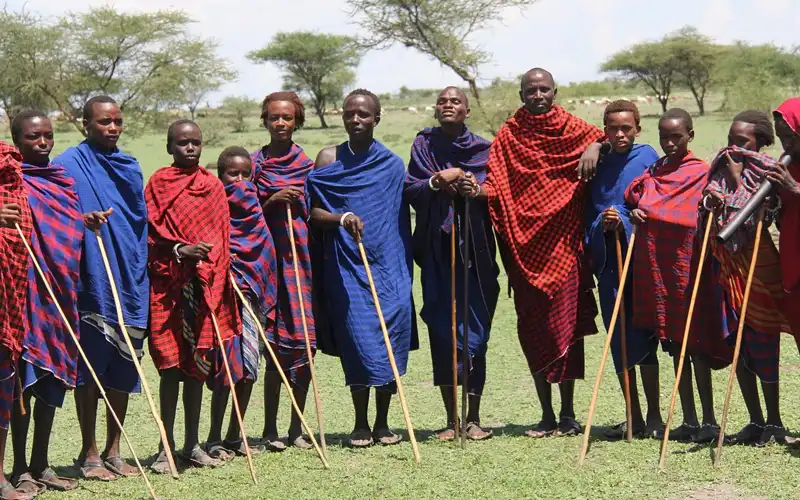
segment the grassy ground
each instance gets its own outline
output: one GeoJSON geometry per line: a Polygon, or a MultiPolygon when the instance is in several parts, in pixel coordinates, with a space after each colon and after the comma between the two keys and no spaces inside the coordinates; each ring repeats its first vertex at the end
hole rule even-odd
{"type": "MultiPolygon", "coordinates": [[[[667,472],[657,473],[659,442],[594,442],[584,468],[576,467],[581,438],[552,438],[535,441],[521,434],[541,416],[530,376],[516,338],[516,320],[512,301],[502,297],[496,314],[488,361],[488,382],[483,403],[483,423],[495,429],[495,439],[480,443],[469,443],[466,450],[428,439],[445,422],[438,390],[433,387],[425,327],[420,322],[423,347],[411,356],[409,372],[404,380],[412,417],[421,444],[422,466],[415,466],[409,444],[355,452],[340,445],[352,428],[352,407],[338,360],[322,355],[317,361],[332,468],[325,472],[313,452],[292,451],[255,457],[259,486],[251,485],[245,459],[238,459],[222,469],[210,471],[188,470],[177,480],[149,475],[162,498],[353,498],[612,498],[616,500],[646,498],[796,498],[800,482],[793,453],[775,444],[764,449],[727,447],[720,469],[712,470],[709,449],[672,443],[667,472]]],[[[782,361],[783,421],[791,428],[800,428],[800,358],[791,339],[785,337],[782,361]]],[[[71,398],[58,414],[51,449],[51,462],[66,473],[81,444],[72,402],[71,398]]],[[[397,111],[386,115],[376,136],[405,159],[415,131],[431,122],[430,118],[397,111]]],[[[126,426],[141,457],[149,459],[158,445],[158,435],[143,396],[133,397],[126,426]]],[[[41,498],[143,498],[147,493],[140,478],[105,484],[83,482],[80,490],[67,494],[48,493],[41,498]]],[[[624,404],[614,376],[606,369],[595,421],[597,432],[624,419],[624,404]]],[[[162,133],[124,141],[124,148],[139,157],[146,175],[169,162],[162,133]]],[[[707,159],[726,141],[728,118],[711,116],[696,120],[695,152],[707,159]]],[[[585,419],[604,335],[596,335],[587,342],[587,381],[578,383],[575,402],[579,419],[585,419]]],[[[295,136],[312,157],[324,146],[344,141],[344,129],[337,127],[326,131],[308,128],[295,136]]],[[[258,387],[245,422],[250,436],[259,436],[263,422],[263,404],[258,387]]],[[[229,143],[254,149],[267,139],[263,129],[231,137],[229,143]]],[[[666,410],[674,377],[669,359],[662,355],[662,410],[666,410]]],[[[734,393],[729,429],[736,431],[748,421],[740,395],[734,393]]],[[[659,109],[647,107],[642,141],[657,145],[656,116],[659,109]]],[[[728,370],[715,373],[716,404],[720,414],[728,370]]],[[[58,134],[58,151],[79,140],[78,134],[58,134]]],[[[403,428],[402,416],[396,400],[389,420],[399,430],[403,428]]],[[[151,386],[157,391],[157,374],[148,358],[144,363],[151,386]]],[[[600,107],[579,112],[596,124],[602,120],[600,107]]],[[[284,431],[288,426],[288,406],[284,397],[279,421],[284,431]]],[[[213,162],[221,147],[206,149],[203,162],[213,162]]],[[[315,424],[313,402],[306,413],[309,423],[315,424]]],[[[209,422],[202,420],[201,436],[206,434],[209,422]]],[[[505,290],[505,276],[501,276],[501,289],[505,290]]],[[[176,435],[181,436],[180,415],[176,435]]],[[[675,420],[680,421],[680,405],[675,420]]]]}

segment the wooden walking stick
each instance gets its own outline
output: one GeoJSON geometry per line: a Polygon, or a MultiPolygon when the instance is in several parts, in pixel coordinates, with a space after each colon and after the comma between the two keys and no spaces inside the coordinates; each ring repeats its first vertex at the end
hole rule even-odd
{"type": "Polygon", "coordinates": [[[730,403],[731,394],[732,394],[741,347],[741,344],[751,289],[759,251],[759,247],[762,235],[764,214],[763,208],[758,216],[754,243],[747,280],[745,286],[742,307],[738,326],[734,352],[733,357],[724,404],[721,423],[713,465],[718,466],[721,455],[730,403]]]}
{"type": "Polygon", "coordinates": [[[469,210],[470,198],[464,197],[464,216],[462,234],[464,241],[464,252],[463,256],[464,268],[464,291],[463,316],[462,326],[463,330],[462,341],[462,392],[461,413],[462,419],[461,447],[465,450],[467,435],[468,382],[471,362],[469,355],[469,275],[470,253],[470,214],[469,210]]]}
{"type": "Polygon", "coordinates": [[[23,242],[36,270],[57,310],[72,340],[75,344],[79,354],[86,366],[115,423],[119,427],[134,460],[144,480],[150,494],[153,499],[157,499],[155,492],[136,454],[130,439],[108,399],[105,391],[89,360],[81,346],[78,338],[56,297],[54,292],[33,251],[18,224],[14,224],[21,237],[23,242]]]}
{"type": "Polygon", "coordinates": [[[611,342],[624,297],[624,287],[626,283],[632,257],[636,234],[638,226],[634,226],[629,243],[624,263],[620,277],[619,287],[616,298],[602,355],[600,360],[600,364],[594,386],[588,414],[585,427],[582,445],[579,457],[579,465],[583,465],[588,449],[591,426],[597,402],[601,380],[610,349],[611,342]]]}
{"type": "Polygon", "coordinates": [[[291,386],[280,364],[278,359],[269,343],[260,321],[249,302],[246,298],[237,284],[233,275],[229,275],[235,291],[243,305],[254,321],[261,338],[265,345],[267,351],[281,378],[290,398],[294,410],[298,415],[303,427],[309,436],[325,469],[329,468],[326,458],[316,439],[312,430],[305,419],[294,396],[291,386]]]}
{"type": "Polygon", "coordinates": [[[418,446],[406,401],[401,379],[394,356],[389,336],[383,315],[378,296],[363,244],[359,239],[357,242],[369,283],[387,350],[389,360],[396,383],[406,426],[412,446],[413,453],[417,464],[421,462],[418,446]]]}
{"type": "Polygon", "coordinates": [[[111,269],[110,264],[101,234],[99,230],[95,230],[96,238],[101,255],[108,278],[117,314],[117,318],[122,335],[130,352],[132,361],[139,377],[140,377],[142,389],[146,396],[150,410],[159,430],[161,440],[164,451],[167,458],[170,472],[173,478],[178,479],[178,474],[163,423],[156,409],[154,401],[148,384],[134,347],[127,330],[114,276],[111,269]]]}
{"type": "MultiPolygon", "coordinates": [[[[630,380],[628,366],[626,328],[626,321],[625,302],[623,297],[621,308],[620,327],[621,353],[623,368],[623,381],[624,395],[626,406],[626,423],[627,427],[626,436],[626,441],[631,442],[633,438],[632,431],[632,414],[631,393],[630,380]]],[[[615,231],[615,239],[617,266],[618,273],[622,271],[623,265],[620,236],[619,231],[615,231]]],[[[620,287],[618,294],[623,293],[620,287]]],[[[622,279],[620,274],[620,284],[622,284],[622,279]]]]}
{"type": "MultiPolygon", "coordinates": [[[[452,364],[453,390],[452,395],[453,399],[452,410],[454,418],[454,439],[458,439],[459,430],[458,401],[458,370],[457,361],[458,357],[457,336],[457,309],[456,286],[456,231],[455,222],[452,223],[451,230],[450,248],[451,252],[450,266],[451,278],[451,313],[452,335],[452,364]]],[[[455,203],[450,204],[455,215],[455,203]]]]}
{"type": "Polygon", "coordinates": [[[320,435],[319,441],[323,452],[327,458],[327,451],[326,442],[323,424],[323,410],[317,382],[314,358],[309,337],[301,282],[299,274],[299,267],[293,225],[293,219],[291,211],[291,205],[287,203],[287,221],[289,232],[291,249],[293,261],[293,267],[296,280],[296,284],[304,335],[305,347],[309,362],[309,366],[317,419],[319,435],[320,435]]]}
{"type": "Polygon", "coordinates": [[[258,484],[253,462],[252,455],[248,442],[238,398],[236,394],[235,387],[226,350],[219,328],[216,316],[213,311],[210,311],[212,322],[226,377],[229,385],[235,413],[242,438],[242,444],[244,448],[252,481],[254,485],[258,484]]]}
{"type": "Polygon", "coordinates": [[[663,438],[659,463],[659,470],[664,470],[665,466],[669,440],[670,427],[671,427],[673,414],[682,374],[692,318],[706,254],[711,226],[713,219],[713,212],[708,212],[707,217],[697,271],[687,314],[686,321],[680,353],[675,382],[671,396],[666,425],[663,438]]]}

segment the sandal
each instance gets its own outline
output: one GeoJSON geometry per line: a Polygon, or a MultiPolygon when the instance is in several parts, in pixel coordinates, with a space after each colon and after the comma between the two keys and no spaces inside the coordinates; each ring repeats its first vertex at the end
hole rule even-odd
{"type": "Polygon", "coordinates": [[[731,436],[726,436],[724,442],[727,444],[736,444],[747,445],[756,444],[759,440],[764,432],[764,426],[750,422],[746,425],[737,433],[731,436]]]}
{"type": "Polygon", "coordinates": [[[107,469],[122,477],[137,477],[140,475],[140,471],[135,467],[129,464],[120,456],[114,456],[112,457],[106,457],[103,463],[107,469]]]}
{"type": "Polygon", "coordinates": [[[453,428],[449,427],[435,431],[434,436],[437,439],[443,441],[451,441],[455,439],[455,432],[453,428]]]}
{"type": "Polygon", "coordinates": [[[205,446],[205,450],[211,458],[225,462],[232,460],[235,456],[234,452],[225,447],[221,441],[206,443],[205,446]]]}
{"type": "Polygon", "coordinates": [[[553,435],[557,427],[555,423],[540,421],[535,427],[524,432],[525,436],[530,437],[536,439],[547,437],[553,435]]]}
{"type": "Polygon", "coordinates": [[[76,459],[75,464],[79,469],[81,476],[84,480],[93,480],[105,482],[109,482],[117,479],[119,476],[115,474],[106,467],[102,461],[91,461],[85,460],[81,463],[76,459]],[[109,473],[111,475],[104,475],[103,472],[109,473]]]}
{"type": "Polygon", "coordinates": [[[275,452],[284,452],[287,448],[286,444],[279,439],[277,435],[269,435],[267,436],[263,436],[260,443],[264,446],[266,451],[275,452]]]}
{"type": "Polygon", "coordinates": [[[774,442],[780,444],[787,444],[787,439],[788,431],[785,427],[776,425],[765,425],[763,432],[757,441],[755,446],[761,447],[765,446],[771,442],[774,442]]]}
{"type": "Polygon", "coordinates": [[[560,421],[557,429],[554,436],[561,437],[567,437],[576,436],[581,433],[581,427],[577,420],[571,417],[563,417],[560,421]]]}
{"type": "Polygon", "coordinates": [[[36,496],[16,490],[10,482],[3,480],[2,484],[0,484],[0,500],[30,500],[36,496]]]}
{"type": "Polygon", "coordinates": [[[389,446],[394,445],[400,443],[403,439],[401,435],[393,433],[390,429],[381,429],[373,431],[373,440],[379,444],[385,446],[389,446]]]}
{"type": "MultiPolygon", "coordinates": [[[[246,456],[246,452],[244,442],[243,440],[233,441],[223,440],[223,446],[232,451],[239,456],[246,456]]],[[[256,443],[248,440],[248,445],[251,455],[258,455],[267,451],[266,446],[260,443],[256,443]]]]}
{"type": "Polygon", "coordinates": [[[678,427],[670,432],[670,438],[675,441],[680,442],[686,443],[694,441],[694,440],[697,435],[700,428],[700,426],[683,423],[678,427]]]}
{"type": "Polygon", "coordinates": [[[700,444],[709,443],[717,440],[719,436],[720,430],[720,426],[716,424],[703,424],[700,429],[693,441],[700,444]]]}
{"type": "MultiPolygon", "coordinates": [[[[612,441],[616,441],[626,439],[627,435],[627,421],[616,425],[603,433],[604,438],[612,441]]],[[[634,425],[633,427],[632,436],[635,438],[641,438],[647,435],[647,431],[646,426],[634,425]]]]}
{"type": "Polygon", "coordinates": [[[349,442],[349,446],[353,448],[365,448],[373,445],[374,443],[373,437],[368,429],[362,429],[353,431],[350,435],[349,442]]]}
{"type": "Polygon", "coordinates": [[[12,477],[10,481],[16,491],[28,495],[35,497],[47,490],[46,485],[34,479],[30,472],[26,472],[16,477],[12,477]]]}
{"type": "Polygon", "coordinates": [[[652,425],[649,424],[645,426],[643,437],[652,439],[661,440],[663,439],[664,434],[666,427],[663,421],[652,425]]]}
{"type": "Polygon", "coordinates": [[[189,452],[183,450],[179,453],[179,457],[190,466],[198,468],[217,468],[222,466],[225,463],[211,457],[198,445],[197,445],[189,452]]]}
{"type": "Polygon", "coordinates": [[[484,440],[489,439],[493,436],[493,431],[484,429],[476,422],[469,422],[466,427],[466,435],[468,439],[475,441],[480,441],[484,440]]]}
{"type": "Polygon", "coordinates": [[[150,469],[157,474],[166,475],[171,473],[166,453],[162,450],[159,454],[154,463],[150,465],[150,469]]]}
{"type": "Polygon", "coordinates": [[[314,447],[310,440],[305,435],[301,435],[293,439],[289,438],[289,441],[292,446],[302,450],[308,450],[314,447]]]}
{"type": "Polygon", "coordinates": [[[71,491],[77,488],[79,484],[77,480],[70,478],[62,477],[58,476],[52,468],[48,467],[48,468],[34,476],[36,480],[43,484],[49,489],[55,491],[71,491]]]}

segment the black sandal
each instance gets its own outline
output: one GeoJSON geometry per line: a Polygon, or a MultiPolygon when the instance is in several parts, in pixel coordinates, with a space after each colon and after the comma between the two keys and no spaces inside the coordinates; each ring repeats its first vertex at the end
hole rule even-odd
{"type": "Polygon", "coordinates": [[[563,417],[560,421],[557,429],[555,433],[556,437],[565,437],[576,436],[581,433],[581,426],[575,418],[569,417],[563,417]]]}
{"type": "Polygon", "coordinates": [[[720,430],[720,426],[716,424],[703,424],[695,437],[693,441],[696,443],[701,444],[710,443],[717,440],[719,436],[720,430]]]}
{"type": "Polygon", "coordinates": [[[764,426],[752,422],[747,424],[737,433],[731,436],[726,436],[724,442],[727,444],[732,444],[751,445],[758,442],[764,432],[764,426]]]}
{"type": "Polygon", "coordinates": [[[670,432],[670,438],[675,441],[684,443],[688,443],[693,441],[697,435],[700,428],[700,426],[683,423],[678,427],[670,432]]]}

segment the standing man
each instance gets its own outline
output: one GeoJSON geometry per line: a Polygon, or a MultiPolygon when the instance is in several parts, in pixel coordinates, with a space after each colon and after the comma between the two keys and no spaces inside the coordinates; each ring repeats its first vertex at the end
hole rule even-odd
{"type": "MultiPolygon", "coordinates": [[[[78,300],[81,345],[107,393],[109,401],[123,426],[130,393],[140,392],[140,381],[132,360],[133,354],[141,358],[149,310],[149,281],[147,273],[147,218],[142,171],[136,159],[116,148],[123,129],[123,115],[117,103],[109,96],[97,96],[88,100],[83,109],[83,124],[88,138],[78,146],[70,148],[54,160],[74,178],[82,213],[101,212],[102,217],[109,217],[109,223],[101,226],[99,230],[107,251],[111,269],[117,285],[124,319],[136,352],[129,352],[119,325],[111,288],[94,230],[86,229],[81,264],[81,284],[78,300]]],[[[122,458],[119,447],[121,432],[111,416],[107,414],[107,432],[105,448],[101,456],[97,448],[95,432],[99,393],[84,364],[80,361],[75,397],[82,438],[82,448],[77,461],[83,478],[105,481],[113,480],[118,476],[136,476],[139,471],[122,458]]]]}
{"type": "Polygon", "coordinates": [[[392,432],[388,425],[388,412],[392,396],[397,388],[358,244],[362,241],[368,258],[399,373],[403,376],[407,367],[409,351],[417,346],[412,290],[411,228],[408,205],[403,202],[403,188],[406,172],[402,160],[373,137],[374,128],[380,121],[380,102],[375,94],[363,89],[355,89],[344,101],[343,120],[349,140],[339,146],[326,148],[318,154],[315,168],[306,180],[306,199],[311,207],[311,226],[315,230],[313,243],[315,299],[321,302],[317,316],[317,331],[323,352],[340,355],[346,383],[351,389],[355,413],[355,425],[350,437],[350,446],[365,447],[377,442],[384,446],[401,442],[401,436],[392,432]],[[370,386],[375,388],[376,418],[371,429],[368,420],[370,386]],[[332,342],[325,343],[322,336],[327,333],[320,325],[329,325],[332,342]],[[318,320],[324,312],[327,323],[318,320]]]}
{"type": "Polygon", "coordinates": [[[597,306],[592,293],[593,283],[591,271],[584,261],[584,212],[589,186],[580,177],[581,154],[604,135],[602,131],[553,104],[557,91],[552,75],[546,70],[535,68],[522,75],[520,95],[523,105],[500,130],[491,148],[487,181],[481,189],[489,197],[489,211],[499,238],[501,253],[513,289],[518,320],[518,335],[532,374],[542,409],[542,420],[525,434],[535,438],[553,435],[574,435],[580,432],[580,425],[575,419],[573,404],[574,380],[584,377],[584,354],[583,337],[597,332],[595,321],[597,306]],[[552,405],[551,384],[560,384],[561,410],[557,420],[552,405]]]}
{"type": "MultiPolygon", "coordinates": [[[[462,322],[464,303],[464,244],[463,235],[465,198],[476,198],[479,184],[485,182],[490,143],[469,131],[464,123],[470,114],[467,96],[456,87],[447,87],[438,96],[435,115],[441,126],[425,129],[418,133],[412,148],[404,194],[416,213],[416,223],[412,241],[415,261],[420,266],[424,301],[421,316],[428,326],[433,366],[434,385],[440,387],[447,416],[447,426],[436,434],[439,439],[453,440],[456,420],[453,391],[451,271],[455,269],[458,336],[458,357],[462,355],[464,326],[462,322]],[[454,263],[451,270],[451,235],[456,231],[457,247],[454,263]]],[[[466,425],[467,437],[474,440],[488,439],[492,433],[480,427],[480,401],[486,378],[486,355],[492,320],[499,294],[495,241],[484,195],[482,200],[470,204],[469,300],[468,346],[470,361],[466,389],[469,395],[469,408],[466,425]]],[[[459,383],[463,384],[464,359],[458,359],[459,383]]]]}

